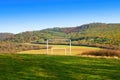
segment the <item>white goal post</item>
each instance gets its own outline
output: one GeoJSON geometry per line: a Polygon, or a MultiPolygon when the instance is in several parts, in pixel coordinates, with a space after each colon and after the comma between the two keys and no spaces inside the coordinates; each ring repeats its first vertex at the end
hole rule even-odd
{"type": "MultiPolygon", "coordinates": [[[[71,47],[72,49],[71,45],[72,47],[71,40],[71,39],[48,39],[46,42],[46,47],[47,45],[46,49],[47,47],[46,51],[47,53],[45,54],[49,54],[49,42],[50,40],[54,41],[55,40],[55,41],[57,40],[64,41],[62,42],[67,41],[69,42],[69,55],[72,55],[72,52],[71,47]]],[[[51,48],[51,54],[53,54],[53,51],[56,50],[60,49],[65,51],[65,56],[67,52],[66,48],[51,48]]]]}

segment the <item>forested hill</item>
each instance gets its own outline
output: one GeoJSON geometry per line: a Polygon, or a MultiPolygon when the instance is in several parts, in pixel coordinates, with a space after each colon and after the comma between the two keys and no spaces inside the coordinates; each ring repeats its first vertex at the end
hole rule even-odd
{"type": "Polygon", "coordinates": [[[0,33],[0,40],[5,40],[10,38],[14,36],[14,34],[10,33],[0,33]]]}
{"type": "Polygon", "coordinates": [[[12,37],[9,39],[7,39],[7,40],[15,42],[43,42],[47,39],[56,38],[68,38],[72,39],[72,43],[78,45],[98,45],[107,46],[111,46],[115,45],[116,46],[120,46],[120,24],[113,24],[97,23],[93,23],[89,24],[85,24],[80,26],[75,27],[59,28],[60,27],[46,29],[37,31],[30,31],[24,32],[17,34],[14,35],[14,37],[12,37]]]}
{"type": "Polygon", "coordinates": [[[92,45],[94,45],[92,44],[99,46],[97,45],[107,46],[111,46],[115,45],[116,46],[120,46],[120,24],[109,24],[97,23],[93,23],[91,24],[83,25],[77,28],[81,29],[79,28],[82,27],[84,28],[80,31],[80,30],[76,32],[72,32],[68,35],[71,35],[71,38],[76,41],[79,41],[75,43],[79,44],[92,45]]]}

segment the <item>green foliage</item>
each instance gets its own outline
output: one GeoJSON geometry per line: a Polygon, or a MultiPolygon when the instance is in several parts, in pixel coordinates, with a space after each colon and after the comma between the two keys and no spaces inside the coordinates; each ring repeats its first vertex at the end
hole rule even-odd
{"type": "Polygon", "coordinates": [[[120,32],[119,34],[120,28],[120,24],[110,24],[96,23],[91,23],[93,24],[88,24],[80,26],[81,27],[85,28],[85,29],[81,31],[75,32],[70,33],[71,37],[73,41],[78,41],[78,45],[84,45],[82,44],[89,45],[95,45],[99,47],[100,46],[106,46],[111,47],[111,46],[115,47],[119,47],[120,45],[120,32]]]}
{"type": "Polygon", "coordinates": [[[40,39],[35,41],[37,43],[45,43],[45,40],[44,39],[40,39]]]}
{"type": "Polygon", "coordinates": [[[17,42],[23,42],[21,43],[29,42],[33,42],[41,40],[41,39],[45,41],[46,39],[59,38],[65,38],[66,36],[66,34],[61,32],[54,31],[54,28],[53,30],[49,29],[44,29],[46,30],[38,31],[25,32],[17,34],[16,34],[13,39],[10,39],[10,41],[17,42]]]}
{"type": "Polygon", "coordinates": [[[95,58],[91,58],[85,57],[87,58],[81,57],[63,56],[57,56],[39,55],[0,55],[0,80],[119,80],[120,74],[120,60],[115,59],[95,58]]]}
{"type": "Polygon", "coordinates": [[[29,42],[42,42],[40,41],[41,39],[43,43],[47,39],[53,39],[60,38],[58,39],[68,38],[72,39],[73,46],[74,45],[86,45],[88,46],[93,45],[95,46],[112,47],[110,46],[115,47],[119,47],[120,45],[120,32],[119,34],[120,28],[120,24],[113,24],[97,23],[90,23],[92,24],[87,24],[75,27],[64,28],[60,28],[56,27],[57,28],[46,29],[38,31],[29,31],[13,35],[15,36],[13,37],[12,37],[6,40],[9,40],[7,41],[18,42],[24,43],[29,42]]]}

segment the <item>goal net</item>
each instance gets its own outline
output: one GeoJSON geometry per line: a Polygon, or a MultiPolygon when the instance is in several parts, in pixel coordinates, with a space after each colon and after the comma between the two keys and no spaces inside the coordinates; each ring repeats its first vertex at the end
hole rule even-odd
{"type": "Polygon", "coordinates": [[[71,40],[69,39],[48,39],[46,43],[48,43],[46,45],[47,47],[46,52],[47,54],[60,55],[71,55],[72,53],[71,47],[72,49],[71,44],[71,40]],[[50,48],[49,49],[49,47],[50,47],[50,48]]]}

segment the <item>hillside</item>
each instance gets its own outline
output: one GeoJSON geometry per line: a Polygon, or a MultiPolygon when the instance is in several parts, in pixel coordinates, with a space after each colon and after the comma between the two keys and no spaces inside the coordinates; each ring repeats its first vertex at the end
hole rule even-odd
{"type": "Polygon", "coordinates": [[[10,33],[0,33],[0,40],[4,40],[10,38],[14,36],[14,34],[10,33]]]}
{"type": "Polygon", "coordinates": [[[71,37],[73,40],[77,40],[79,43],[80,44],[90,44],[88,45],[92,44],[99,45],[99,44],[113,46],[113,45],[120,46],[120,31],[119,33],[120,29],[120,24],[107,24],[97,23],[93,23],[95,24],[91,24],[80,26],[82,27],[86,28],[85,27],[87,28],[81,31],[76,32],[72,32],[70,33],[71,37]]]}
{"type": "Polygon", "coordinates": [[[14,35],[14,37],[10,38],[9,41],[18,42],[23,42],[21,43],[28,42],[35,42],[39,43],[40,41],[40,43],[46,41],[46,39],[63,38],[68,38],[72,39],[72,44],[75,45],[81,45],[94,46],[107,47],[105,46],[110,47],[119,47],[120,45],[120,24],[113,24],[97,23],[92,23],[90,24],[86,24],[79,26],[75,27],[59,28],[60,27],[46,29],[42,30],[34,31],[30,31],[24,32],[17,34],[14,35]]]}

